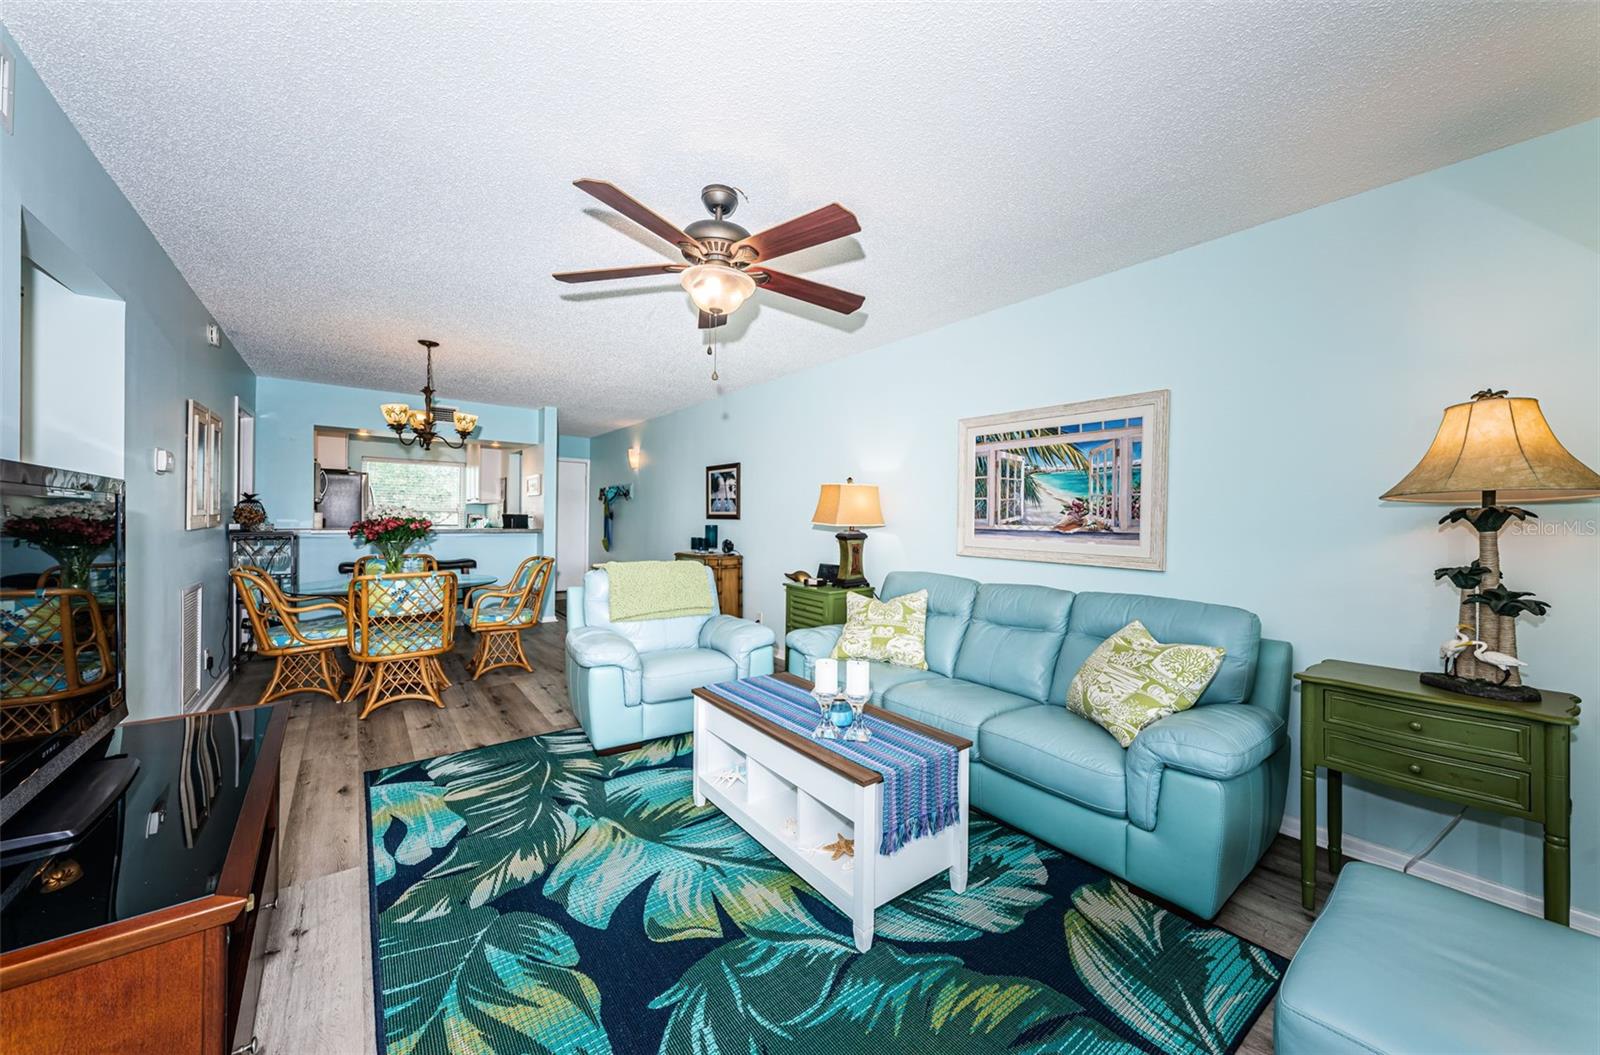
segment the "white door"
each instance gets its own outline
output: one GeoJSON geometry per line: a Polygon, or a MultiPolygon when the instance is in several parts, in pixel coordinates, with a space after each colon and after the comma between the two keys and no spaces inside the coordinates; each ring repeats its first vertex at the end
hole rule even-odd
{"type": "Polygon", "coordinates": [[[581,584],[589,563],[590,525],[589,460],[562,458],[558,461],[558,499],[557,522],[560,526],[556,553],[557,591],[581,584]]]}

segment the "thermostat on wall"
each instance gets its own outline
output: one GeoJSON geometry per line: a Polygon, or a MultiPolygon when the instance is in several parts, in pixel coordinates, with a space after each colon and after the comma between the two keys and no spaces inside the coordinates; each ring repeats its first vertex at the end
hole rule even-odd
{"type": "Polygon", "coordinates": [[[175,457],[172,451],[166,449],[156,448],[154,452],[154,471],[158,474],[170,473],[175,467],[175,457]]]}
{"type": "Polygon", "coordinates": [[[208,344],[214,347],[220,347],[221,341],[221,333],[219,325],[213,322],[207,324],[206,329],[206,337],[208,344]]]}

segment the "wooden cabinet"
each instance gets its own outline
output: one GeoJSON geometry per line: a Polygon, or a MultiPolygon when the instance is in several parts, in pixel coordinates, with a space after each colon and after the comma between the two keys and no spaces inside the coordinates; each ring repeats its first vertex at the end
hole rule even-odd
{"type": "Polygon", "coordinates": [[[1569,918],[1570,860],[1568,839],[1570,807],[1570,740],[1579,715],[1578,697],[1546,690],[1538,703],[1509,703],[1456,694],[1420,684],[1416,672],[1326,660],[1295,676],[1302,681],[1301,719],[1302,897],[1308,911],[1314,906],[1317,814],[1316,768],[1327,770],[1327,819],[1329,871],[1337,872],[1342,864],[1342,783],[1345,772],[1394,788],[1533,821],[1544,826],[1544,917],[1566,925],[1569,918]]]}
{"type": "Polygon", "coordinates": [[[349,470],[349,435],[343,432],[318,431],[314,432],[314,455],[316,462],[323,470],[349,470]]]}
{"type": "Polygon", "coordinates": [[[713,570],[717,588],[719,608],[723,614],[743,617],[743,586],[742,555],[684,551],[675,553],[675,558],[679,560],[692,560],[706,565],[713,570]]]}
{"type": "Polygon", "coordinates": [[[95,887],[94,914],[55,909],[47,899],[73,897],[70,879],[62,890],[39,895],[35,875],[4,909],[10,945],[20,931],[45,938],[0,953],[0,1013],[7,1055],[106,1053],[120,1055],[223,1055],[252,1047],[256,992],[266,952],[267,912],[276,896],[276,859],[280,756],[288,707],[243,709],[123,725],[117,746],[141,762],[140,774],[108,816],[116,852],[98,853],[92,838],[47,861],[80,870],[82,886],[95,887]],[[166,765],[184,743],[214,743],[227,764],[223,772],[247,778],[235,791],[224,779],[189,848],[176,826],[193,823],[181,817],[178,796],[182,775],[166,765]],[[154,794],[168,785],[172,799],[160,818],[124,812],[149,799],[140,782],[154,794]],[[201,886],[191,889],[189,873],[199,874],[201,886]]]}
{"type": "Polygon", "coordinates": [[[790,582],[786,587],[786,600],[784,633],[803,628],[844,623],[846,619],[846,597],[853,593],[873,597],[872,587],[847,588],[826,586],[805,586],[790,582]]]}

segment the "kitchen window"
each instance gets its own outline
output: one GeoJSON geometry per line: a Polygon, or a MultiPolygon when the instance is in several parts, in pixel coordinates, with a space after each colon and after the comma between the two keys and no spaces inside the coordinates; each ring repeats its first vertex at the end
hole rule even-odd
{"type": "Polygon", "coordinates": [[[361,464],[366,474],[375,509],[402,509],[427,517],[438,527],[461,527],[464,523],[464,465],[455,463],[364,457],[361,464]]]}

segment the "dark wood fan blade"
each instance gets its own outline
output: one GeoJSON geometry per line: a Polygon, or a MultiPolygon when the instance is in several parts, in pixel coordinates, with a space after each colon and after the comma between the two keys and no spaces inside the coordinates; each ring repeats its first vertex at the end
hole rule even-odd
{"type": "Polygon", "coordinates": [[[810,303],[844,314],[850,314],[861,308],[865,298],[860,295],[767,268],[752,268],[747,272],[761,283],[760,288],[810,303]]]}
{"type": "Polygon", "coordinates": [[[689,265],[683,264],[653,264],[638,266],[574,271],[554,273],[552,277],[559,281],[567,283],[577,283],[637,277],[680,272],[689,265]]]}
{"type": "Polygon", "coordinates": [[[768,260],[859,232],[861,228],[854,214],[835,202],[753,235],[735,246],[735,255],[740,247],[752,249],[757,253],[756,260],[768,260]]]}
{"type": "Polygon", "coordinates": [[[724,325],[727,321],[728,316],[725,314],[714,314],[702,311],[699,314],[698,326],[700,330],[706,330],[724,325]]]}
{"type": "Polygon", "coordinates": [[[696,240],[609,182],[599,180],[579,179],[573,184],[673,245],[699,245],[696,240]]]}

